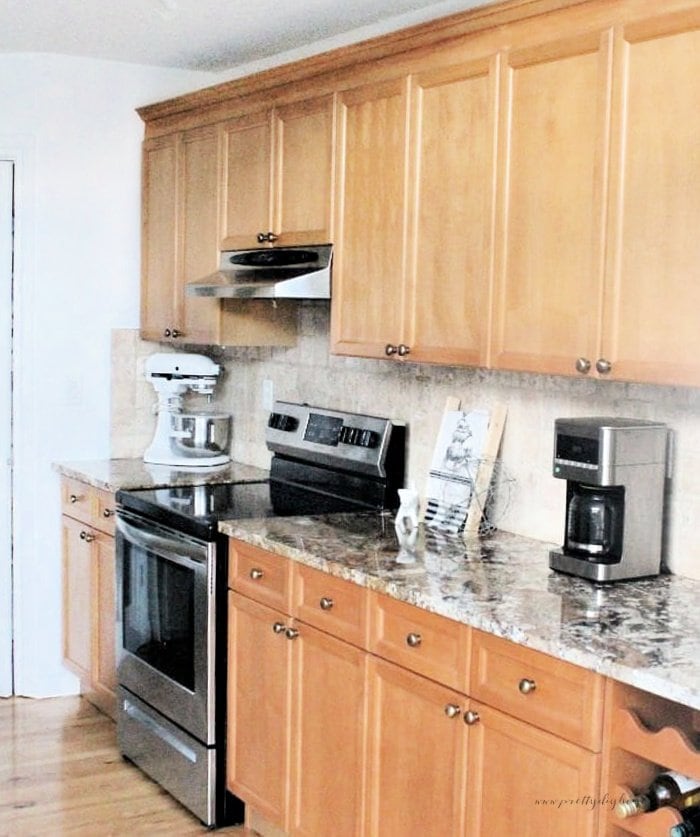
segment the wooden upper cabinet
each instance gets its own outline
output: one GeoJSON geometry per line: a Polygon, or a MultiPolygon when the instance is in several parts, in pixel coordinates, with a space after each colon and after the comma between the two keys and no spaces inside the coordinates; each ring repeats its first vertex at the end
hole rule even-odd
{"type": "Polygon", "coordinates": [[[334,143],[333,96],[324,97],[236,118],[225,124],[225,199],[222,249],[257,248],[268,241],[258,239],[271,233],[277,245],[314,244],[331,242],[331,223],[334,143]]]}
{"type": "Polygon", "coordinates": [[[165,329],[181,323],[180,298],[176,281],[179,271],[178,237],[180,216],[179,207],[179,134],[145,141],[143,149],[142,195],[141,337],[148,340],[163,340],[165,329]]]}
{"type": "Polygon", "coordinates": [[[218,343],[220,338],[221,303],[217,298],[185,297],[185,287],[188,282],[196,281],[218,269],[219,259],[219,229],[220,209],[219,205],[220,161],[220,135],[217,127],[208,127],[187,132],[183,137],[181,147],[182,215],[181,259],[181,282],[177,284],[182,295],[183,329],[186,340],[196,343],[218,343]]]}
{"type": "Polygon", "coordinates": [[[610,94],[611,33],[595,32],[506,54],[501,82],[500,139],[495,294],[492,367],[562,374],[576,374],[578,366],[593,365],[597,356],[603,279],[605,184],[604,174],[610,94]]]}
{"type": "Polygon", "coordinates": [[[334,160],[335,144],[334,97],[326,97],[277,108],[273,112],[273,132],[274,144],[273,215],[272,230],[279,235],[277,243],[287,245],[323,244],[332,242],[332,217],[334,190],[334,160]]]}
{"type": "Polygon", "coordinates": [[[338,98],[337,185],[331,338],[334,351],[341,354],[384,357],[386,346],[402,343],[403,321],[406,185],[407,80],[400,79],[368,85],[341,93],[338,98]]]}
{"type": "Polygon", "coordinates": [[[496,115],[496,59],[486,59],[417,74],[411,79],[410,178],[411,186],[408,243],[408,277],[406,330],[402,340],[410,349],[410,359],[453,364],[486,365],[491,274],[496,115]]]}
{"type": "Polygon", "coordinates": [[[700,209],[700,9],[628,24],[620,29],[616,43],[614,120],[611,171],[612,195],[610,212],[607,286],[602,355],[611,365],[611,378],[700,386],[700,331],[697,324],[697,312],[700,308],[700,237],[697,232],[700,209]]]}

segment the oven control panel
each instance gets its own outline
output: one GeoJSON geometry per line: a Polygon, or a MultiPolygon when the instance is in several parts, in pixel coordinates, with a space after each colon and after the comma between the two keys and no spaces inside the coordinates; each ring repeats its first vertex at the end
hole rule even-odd
{"type": "Polygon", "coordinates": [[[277,401],[267,423],[266,440],[268,448],[274,452],[309,460],[333,467],[340,467],[382,476],[389,447],[394,436],[400,435],[402,444],[405,438],[405,429],[402,423],[379,417],[339,411],[302,404],[277,401]]]}

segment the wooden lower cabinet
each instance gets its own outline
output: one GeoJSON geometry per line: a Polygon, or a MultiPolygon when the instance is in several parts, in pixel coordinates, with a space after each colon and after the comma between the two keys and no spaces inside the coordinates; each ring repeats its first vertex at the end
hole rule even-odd
{"type": "Polygon", "coordinates": [[[361,650],[232,591],[229,595],[229,693],[227,786],[270,823],[290,834],[311,837],[352,837],[361,833],[364,765],[363,741],[365,693],[365,654],[361,650]]]}
{"type": "Polygon", "coordinates": [[[289,748],[291,644],[285,639],[286,615],[236,593],[229,591],[229,639],[227,757],[227,784],[229,789],[271,822],[283,828],[286,822],[287,798],[287,778],[289,771],[289,748]]]}
{"type": "Polygon", "coordinates": [[[299,633],[293,643],[292,704],[292,761],[291,768],[290,833],[302,837],[355,837],[362,834],[362,816],[364,757],[363,746],[366,654],[362,650],[302,623],[295,623],[299,633]]]}
{"type": "Polygon", "coordinates": [[[479,718],[470,727],[468,775],[467,834],[482,837],[499,834],[516,834],[520,837],[540,837],[544,835],[570,835],[574,837],[592,837],[597,833],[599,812],[598,799],[600,756],[483,704],[472,703],[471,710],[479,718]]]}
{"type": "Polygon", "coordinates": [[[375,837],[402,837],[408,835],[443,837],[463,834],[466,799],[466,768],[468,728],[461,719],[467,698],[450,689],[371,655],[369,665],[368,761],[367,813],[365,834],[375,837]]]}
{"type": "Polygon", "coordinates": [[[86,486],[78,487],[72,482],[62,485],[63,494],[68,498],[63,507],[75,512],[76,517],[64,513],[62,517],[63,592],[63,650],[64,662],[80,679],[81,693],[102,710],[114,718],[116,707],[116,660],[115,637],[116,611],[116,573],[113,528],[113,499],[110,494],[86,486]]]}

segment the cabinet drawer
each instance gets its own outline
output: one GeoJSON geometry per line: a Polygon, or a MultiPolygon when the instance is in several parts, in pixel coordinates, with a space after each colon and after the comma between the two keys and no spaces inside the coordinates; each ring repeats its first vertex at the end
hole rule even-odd
{"type": "Polygon", "coordinates": [[[254,546],[232,539],[229,543],[229,568],[228,575],[229,587],[259,602],[289,614],[291,610],[291,562],[283,557],[254,546]]]}
{"type": "Polygon", "coordinates": [[[99,489],[93,489],[93,526],[108,534],[114,535],[115,529],[115,499],[113,494],[99,489]]]}
{"type": "Polygon", "coordinates": [[[64,477],[61,481],[61,499],[62,513],[87,525],[110,535],[114,535],[114,518],[115,502],[113,493],[93,487],[78,480],[64,477]]]}
{"type": "Polygon", "coordinates": [[[470,631],[467,626],[375,592],[370,601],[370,651],[422,675],[463,692],[467,691],[469,664],[470,631]]]}
{"type": "Polygon", "coordinates": [[[368,614],[368,589],[301,564],[295,564],[293,573],[294,601],[294,614],[298,619],[360,647],[367,647],[368,614]]]}
{"type": "Polygon", "coordinates": [[[63,513],[73,518],[92,526],[93,514],[93,489],[88,485],[77,480],[66,478],[61,479],[61,504],[63,513]]]}
{"type": "Polygon", "coordinates": [[[600,675],[577,666],[479,631],[473,631],[473,651],[470,690],[471,696],[522,720],[597,752],[601,748],[604,678],[600,675]]]}

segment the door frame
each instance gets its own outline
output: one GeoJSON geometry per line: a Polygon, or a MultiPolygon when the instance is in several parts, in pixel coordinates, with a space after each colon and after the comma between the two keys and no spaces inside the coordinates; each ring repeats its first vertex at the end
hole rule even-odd
{"type": "Polygon", "coordinates": [[[0,157],[0,406],[0,644],[0,697],[6,697],[13,694],[13,642],[12,563],[13,532],[12,518],[13,479],[12,460],[13,412],[12,378],[13,374],[13,343],[12,332],[13,310],[12,298],[13,294],[14,210],[14,174],[16,166],[14,160],[7,160],[0,157]]]}
{"type": "MultiPolygon", "coordinates": [[[[35,437],[36,429],[34,410],[41,408],[36,398],[42,387],[36,382],[32,351],[33,339],[33,323],[28,314],[32,309],[34,299],[35,183],[36,138],[26,134],[0,134],[0,159],[14,162],[13,304],[12,418],[13,430],[12,506],[11,598],[12,604],[12,681],[15,694],[23,694],[22,671],[31,662],[22,659],[20,640],[30,627],[23,624],[31,596],[22,583],[22,577],[35,554],[35,537],[31,523],[36,520],[36,503],[33,499],[33,488],[36,477],[35,437]]],[[[7,577],[7,558],[0,549],[0,576],[7,577]]]]}

